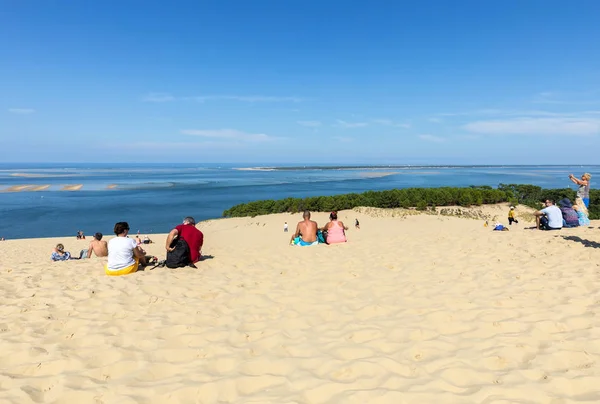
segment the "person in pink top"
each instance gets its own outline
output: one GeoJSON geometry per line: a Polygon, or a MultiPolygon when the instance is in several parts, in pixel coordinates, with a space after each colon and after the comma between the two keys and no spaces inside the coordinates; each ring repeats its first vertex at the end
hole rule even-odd
{"type": "Polygon", "coordinates": [[[337,212],[333,211],[330,215],[330,222],[325,225],[322,229],[323,232],[327,232],[326,239],[326,243],[329,244],[341,243],[346,242],[345,230],[348,230],[348,227],[344,225],[342,221],[337,221],[337,212]]]}

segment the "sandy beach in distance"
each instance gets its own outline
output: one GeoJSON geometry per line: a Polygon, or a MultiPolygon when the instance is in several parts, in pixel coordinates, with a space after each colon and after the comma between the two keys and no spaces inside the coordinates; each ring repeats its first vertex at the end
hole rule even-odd
{"type": "MultiPolygon", "coordinates": [[[[59,238],[0,241],[0,403],[392,403],[600,403],[600,317],[596,314],[600,297],[600,221],[592,221],[591,227],[546,232],[531,230],[531,209],[519,206],[516,212],[521,222],[502,233],[483,226],[485,221],[507,223],[508,204],[473,208],[437,208],[447,215],[367,208],[339,212],[340,219],[349,226],[347,244],[301,248],[288,245],[291,234],[282,232],[286,220],[292,233],[301,215],[284,214],[205,221],[197,226],[205,233],[204,259],[197,268],[148,270],[123,277],[107,277],[103,271],[104,258],[51,263],[50,252],[59,241],[76,257],[91,239],[59,238]],[[361,230],[354,229],[354,219],[360,220],[361,230]]],[[[154,235],[146,251],[163,259],[166,234],[154,235]]],[[[324,226],[328,213],[315,213],[312,218],[324,226]]]]}
{"type": "Polygon", "coordinates": [[[81,184],[74,184],[70,185],[64,185],[61,189],[61,190],[66,191],[77,191],[81,189],[82,189],[83,185],[81,184]]]}

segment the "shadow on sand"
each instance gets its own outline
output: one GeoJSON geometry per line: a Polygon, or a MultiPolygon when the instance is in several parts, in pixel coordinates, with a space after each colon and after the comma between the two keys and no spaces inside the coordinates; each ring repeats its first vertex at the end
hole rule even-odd
{"type": "Polygon", "coordinates": [[[560,236],[564,239],[570,241],[578,242],[582,244],[586,247],[596,248],[600,248],[600,243],[593,241],[580,238],[582,237],[574,236],[560,236]]]}

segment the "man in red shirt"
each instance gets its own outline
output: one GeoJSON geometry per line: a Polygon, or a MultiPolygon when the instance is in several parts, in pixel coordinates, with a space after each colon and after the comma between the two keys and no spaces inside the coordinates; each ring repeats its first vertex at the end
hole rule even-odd
{"type": "Polygon", "coordinates": [[[203,244],[203,233],[195,227],[195,219],[192,217],[187,217],[183,220],[183,224],[176,226],[168,235],[166,242],[166,250],[169,252],[174,249],[170,247],[172,242],[176,237],[180,237],[187,242],[190,250],[190,259],[192,263],[198,262],[201,258],[201,251],[203,244]]]}

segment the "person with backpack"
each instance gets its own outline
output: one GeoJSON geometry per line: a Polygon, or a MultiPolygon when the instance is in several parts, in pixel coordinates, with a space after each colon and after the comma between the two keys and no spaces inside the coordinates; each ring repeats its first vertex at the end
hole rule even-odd
{"type": "Polygon", "coordinates": [[[193,217],[189,216],[183,219],[183,224],[178,225],[168,234],[165,247],[167,252],[166,266],[170,268],[184,267],[189,265],[192,266],[201,259],[201,251],[203,244],[203,233],[195,227],[196,222],[193,217]]]}

